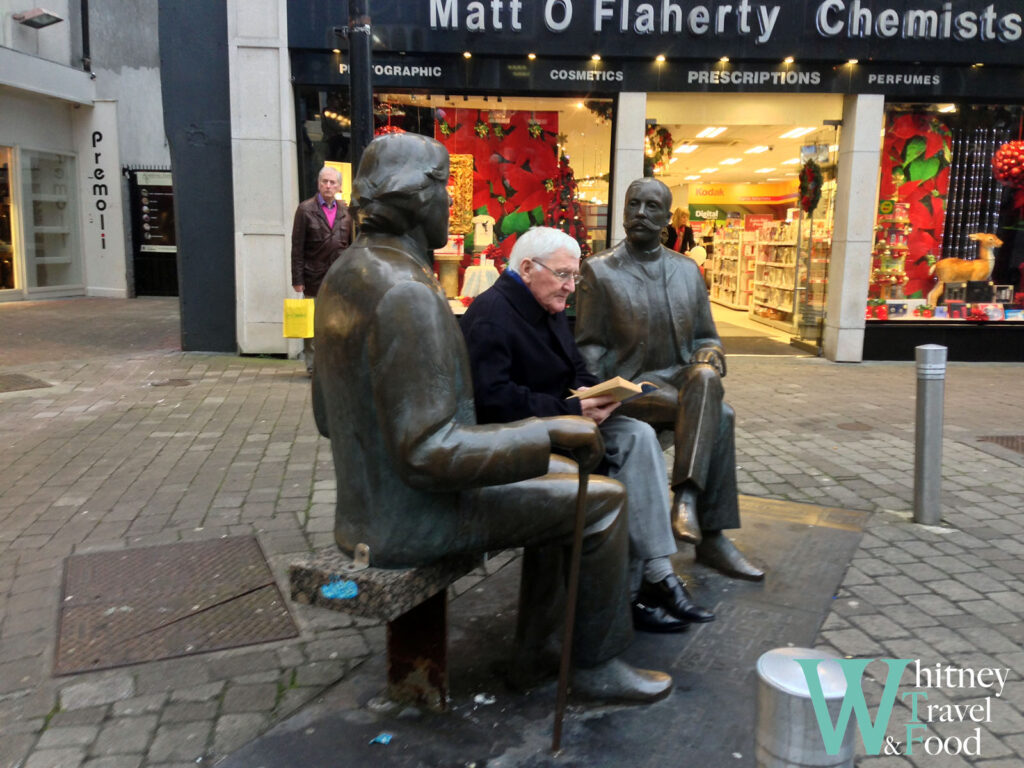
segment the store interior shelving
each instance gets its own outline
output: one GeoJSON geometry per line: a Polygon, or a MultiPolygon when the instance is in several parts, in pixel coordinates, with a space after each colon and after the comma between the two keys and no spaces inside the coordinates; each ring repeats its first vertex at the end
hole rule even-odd
{"type": "Polygon", "coordinates": [[[721,305],[734,309],[747,309],[750,301],[750,260],[751,256],[749,244],[755,242],[753,233],[731,229],[727,229],[715,234],[714,241],[713,257],[708,260],[706,269],[709,273],[710,293],[711,300],[721,305]]]}
{"type": "Polygon", "coordinates": [[[779,329],[790,330],[794,329],[794,314],[796,310],[797,270],[797,228],[794,222],[773,222],[762,229],[755,248],[751,284],[750,315],[752,319],[779,329]]]}
{"type": "Polygon", "coordinates": [[[836,183],[833,179],[824,183],[819,204],[811,214],[801,216],[798,234],[798,261],[796,323],[795,339],[815,345],[819,345],[823,327],[826,302],[829,264],[832,244],[833,210],[836,183]]]}

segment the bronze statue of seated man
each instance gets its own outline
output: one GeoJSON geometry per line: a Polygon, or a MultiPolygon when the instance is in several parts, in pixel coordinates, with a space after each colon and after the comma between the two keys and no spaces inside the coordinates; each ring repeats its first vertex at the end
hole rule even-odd
{"type": "MultiPolygon", "coordinates": [[[[520,611],[518,637],[522,660],[528,660],[552,627],[531,618],[552,616],[550,602],[565,575],[558,553],[571,539],[578,481],[574,462],[551,454],[554,448],[569,453],[584,471],[595,467],[604,450],[596,424],[580,417],[530,418],[508,424],[477,425],[468,357],[461,332],[429,265],[429,251],[447,243],[449,154],[438,142],[413,134],[391,134],[373,140],[364,153],[352,189],[358,237],[324,277],[316,307],[313,403],[317,426],[331,441],[337,484],[335,540],[349,554],[359,542],[369,546],[371,566],[415,567],[454,553],[478,553],[525,546],[522,595],[528,611],[520,611]]],[[[652,701],[667,695],[673,682],[667,674],[634,668],[619,658],[632,641],[627,569],[628,537],[623,486],[610,478],[593,477],[586,498],[586,521],[573,647],[573,690],[576,695],[607,700],[652,701]]]]}
{"type": "Polygon", "coordinates": [[[739,551],[722,531],[740,526],[735,461],[734,412],[724,399],[725,354],[715,326],[704,281],[695,262],[661,245],[660,232],[670,222],[671,192],[660,180],[646,178],[634,181],[627,189],[624,213],[625,240],[619,246],[583,260],[577,307],[576,341],[589,369],[603,379],[618,375],[636,382],[651,381],[660,389],[624,404],[620,413],[651,423],[656,429],[674,431],[675,455],[671,481],[673,491],[672,524],[678,539],[696,544],[697,560],[731,576],[751,580],[762,580],[765,574],[739,551]]]}

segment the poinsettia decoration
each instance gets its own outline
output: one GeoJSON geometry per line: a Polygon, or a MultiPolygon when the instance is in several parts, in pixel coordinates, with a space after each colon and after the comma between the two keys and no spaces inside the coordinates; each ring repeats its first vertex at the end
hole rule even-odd
{"type": "Polygon", "coordinates": [[[952,135],[949,126],[933,113],[915,112],[891,115],[883,141],[879,201],[891,200],[908,205],[908,216],[911,229],[907,242],[905,295],[911,298],[922,297],[934,282],[929,273],[928,254],[939,252],[944,228],[946,200],[949,186],[952,135]]]}
{"type": "MultiPolygon", "coordinates": [[[[499,266],[506,260],[515,235],[541,223],[554,195],[554,187],[544,182],[557,178],[559,171],[555,145],[558,128],[558,112],[503,111],[501,122],[491,122],[488,110],[444,108],[436,111],[435,136],[451,154],[473,155],[473,189],[472,208],[474,215],[486,215],[494,218],[493,235],[501,252],[493,258],[499,266]]],[[[473,253],[467,249],[464,266],[468,266],[473,253]]]]}

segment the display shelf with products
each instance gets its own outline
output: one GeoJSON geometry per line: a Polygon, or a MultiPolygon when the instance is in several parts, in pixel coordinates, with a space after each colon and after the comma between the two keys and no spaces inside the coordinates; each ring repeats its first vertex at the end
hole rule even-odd
{"type": "Polygon", "coordinates": [[[832,239],[833,205],[836,184],[834,180],[823,183],[820,203],[810,215],[802,214],[798,232],[797,308],[795,341],[810,344],[816,347],[820,345],[823,327],[832,239]]]}
{"type": "Polygon", "coordinates": [[[912,229],[909,218],[909,204],[887,200],[880,202],[872,254],[872,266],[870,295],[882,300],[895,299],[904,299],[903,286],[907,281],[905,261],[909,249],[908,242],[912,229]]]}
{"type": "Polygon", "coordinates": [[[745,255],[744,241],[748,234],[732,230],[728,230],[715,235],[713,253],[706,266],[709,276],[711,300],[721,305],[736,309],[747,309],[749,305],[749,292],[748,261],[745,255]]]}
{"type": "Polygon", "coordinates": [[[791,222],[777,222],[762,228],[754,253],[751,287],[750,317],[759,322],[787,331],[793,330],[796,305],[797,273],[797,242],[795,225],[791,222]]]}

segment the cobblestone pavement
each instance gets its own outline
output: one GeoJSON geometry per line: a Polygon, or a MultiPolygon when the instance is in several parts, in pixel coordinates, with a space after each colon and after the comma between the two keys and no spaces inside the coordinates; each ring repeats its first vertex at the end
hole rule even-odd
{"type": "MultiPolygon", "coordinates": [[[[331,544],[333,472],[328,442],[316,434],[310,409],[308,380],[297,361],[168,351],[162,334],[157,344],[140,343],[127,352],[85,342],[64,345],[60,356],[0,365],[0,374],[20,373],[46,381],[51,387],[0,394],[0,768],[128,768],[208,764],[238,747],[311,700],[384,646],[382,627],[334,612],[291,606],[301,636],[291,640],[65,677],[52,677],[63,558],[80,553],[246,534],[257,536],[280,584],[291,554],[331,544]]],[[[1024,364],[950,364],[946,387],[943,468],[943,526],[912,525],[915,379],[913,363],[834,364],[812,357],[731,357],[726,396],[736,408],[741,493],[875,512],[818,642],[842,655],[920,659],[921,666],[1011,670],[1000,696],[982,687],[948,686],[931,689],[926,705],[990,703],[988,721],[960,723],[954,707],[933,710],[927,733],[962,739],[980,727],[980,756],[933,756],[917,741],[913,756],[859,755],[863,766],[1020,766],[1024,752],[1024,595],[1020,592],[1024,563],[1024,455],[978,437],[1024,435],[1017,400],[1024,364]]],[[[911,700],[898,701],[887,733],[904,744],[911,700]]],[[[872,705],[880,698],[885,669],[876,661],[865,689],[872,705]]],[[[459,586],[486,586],[486,577],[510,561],[506,554],[459,586]]],[[[902,689],[914,686],[910,668],[902,689]]],[[[11,315],[0,305],[0,324],[11,315]]]]}

